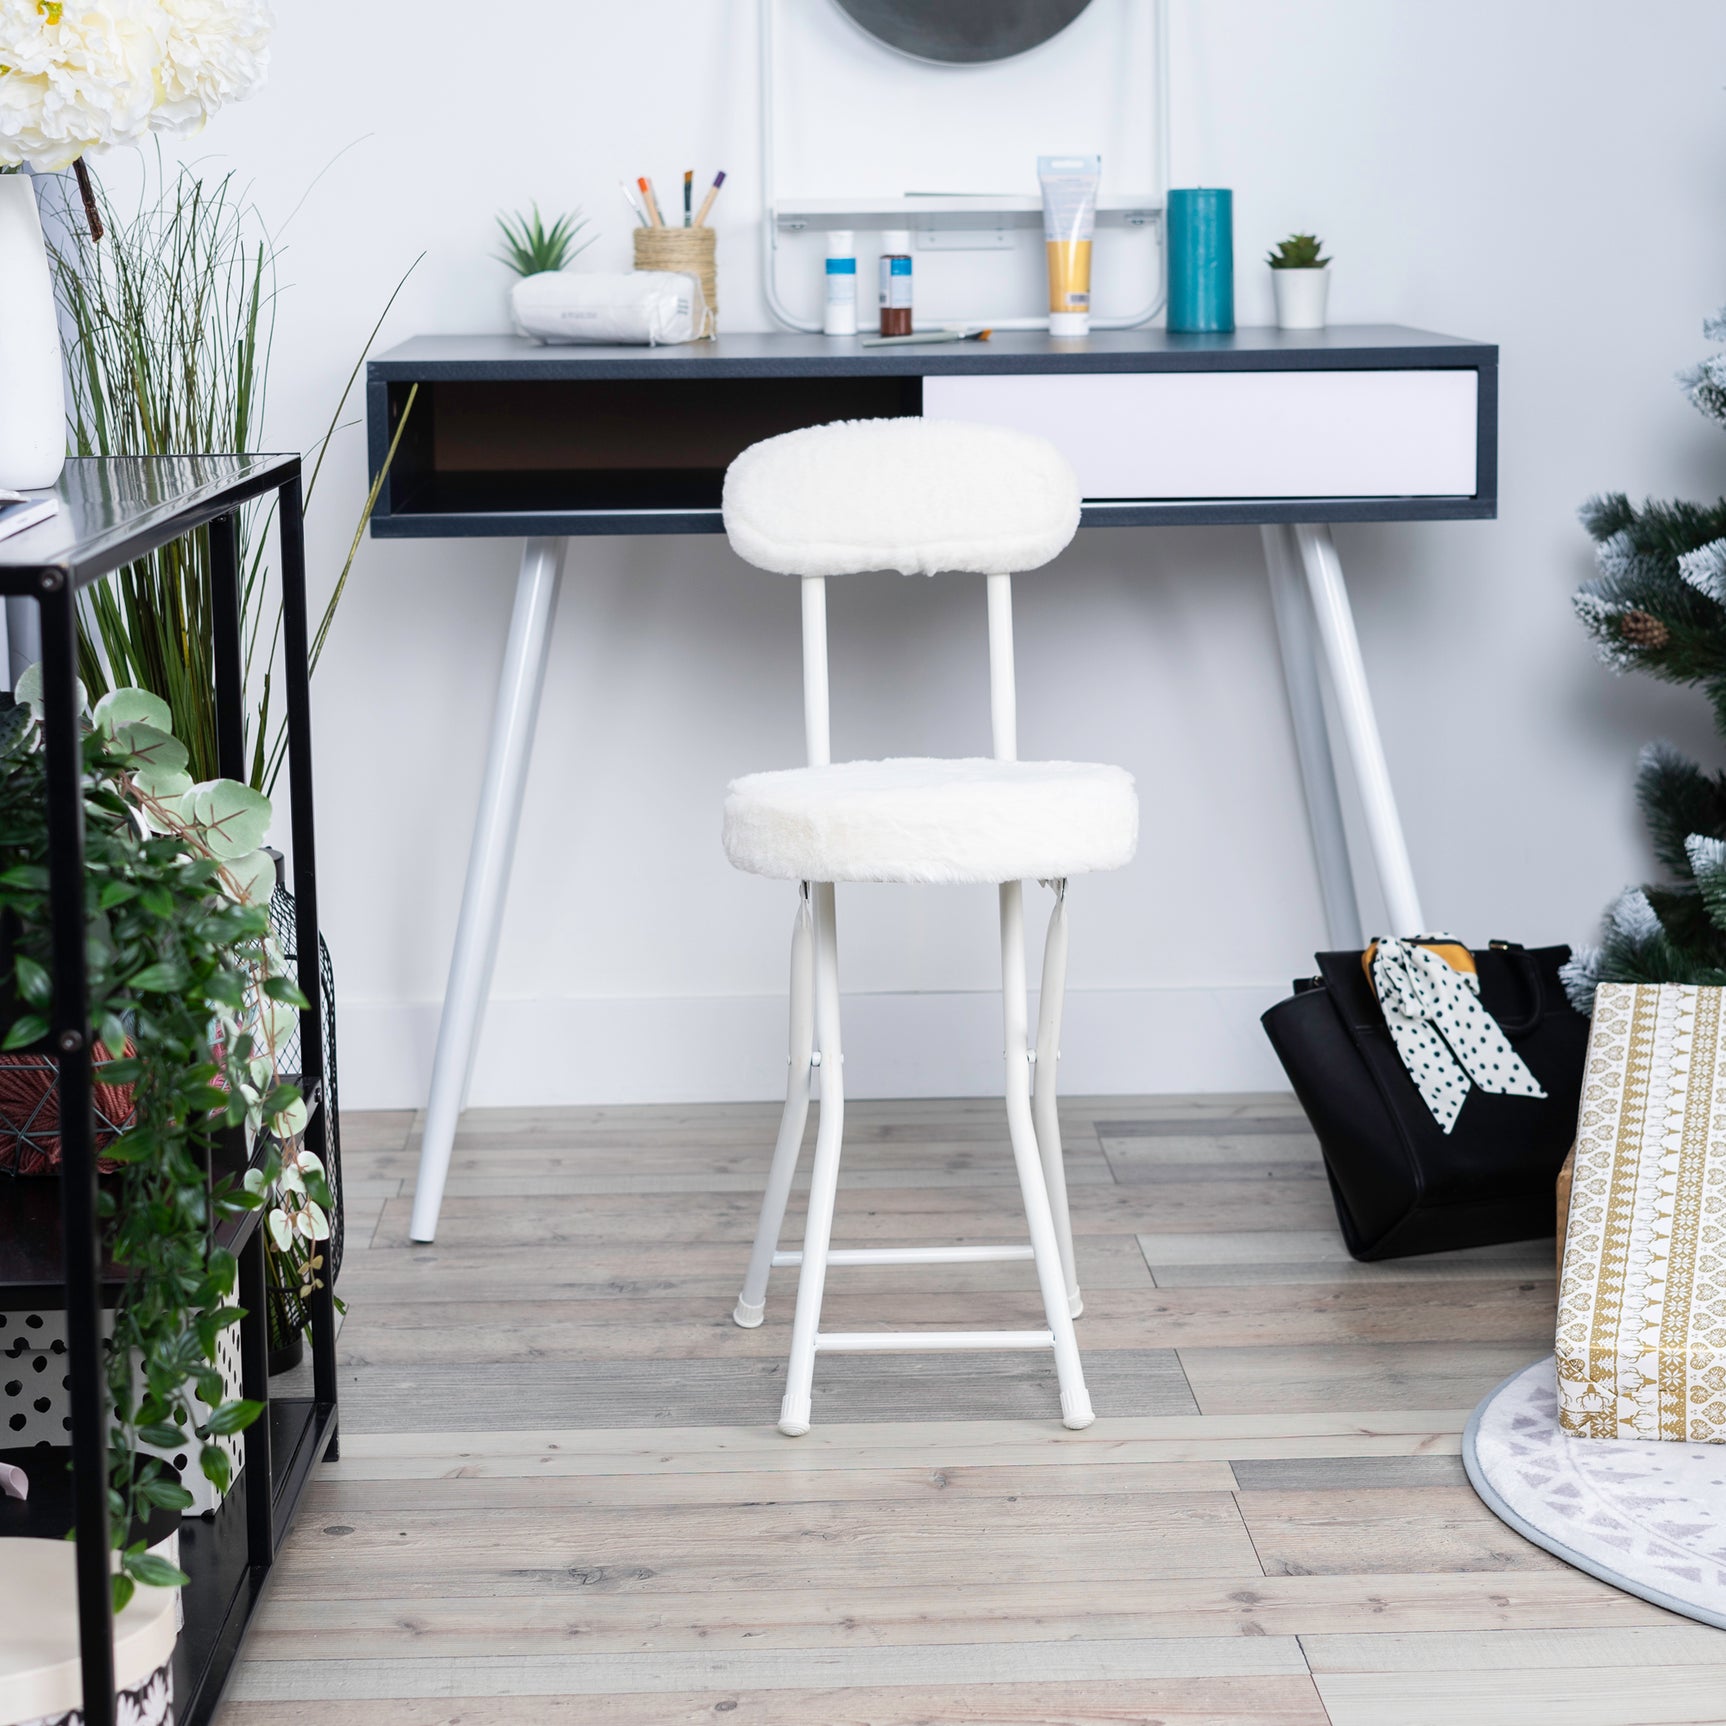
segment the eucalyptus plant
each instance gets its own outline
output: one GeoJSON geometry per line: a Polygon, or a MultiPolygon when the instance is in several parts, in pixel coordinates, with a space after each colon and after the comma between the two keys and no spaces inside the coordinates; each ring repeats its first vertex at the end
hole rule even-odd
{"type": "MultiPolygon", "coordinates": [[[[113,1583],[117,1610],[137,1585],[183,1583],[184,1574],[126,1534],[149,1507],[183,1511],[193,1500],[170,1466],[139,1447],[196,1450],[203,1475],[225,1490],[232,1467],[218,1440],[245,1430],[262,1412],[261,1402],[226,1395],[216,1356],[220,1333],[245,1315],[233,1302],[237,1262],[215,1239],[219,1223],[268,1205],[272,1235],[292,1253],[300,1233],[299,1272],[315,1281],[322,1263],[315,1239],[329,1196],[319,1161],[299,1143],[307,1109],[279,1062],[305,1001],[270,930],[267,909],[274,863],[259,847],[272,815],[268,798],[233,780],[193,781],[165,702],[141,689],[119,689],[97,702],[83,734],[84,891],[90,1018],[97,1037],[98,1081],[132,1090],[133,1119],[103,1154],[121,1164],[115,1191],[98,1197],[115,1261],[125,1268],[107,1363],[111,1520],[121,1562],[113,1583]],[[208,1177],[225,1134],[269,1147],[242,1182],[208,1177]],[[297,1213],[284,1241],[276,1215],[291,1203],[297,1213]],[[192,1393],[209,1411],[197,1419],[192,1393]]],[[[16,705],[0,713],[0,918],[11,934],[10,976],[0,976],[0,1050],[27,1049],[46,1038],[54,1012],[40,671],[33,667],[18,681],[16,705]]]]}

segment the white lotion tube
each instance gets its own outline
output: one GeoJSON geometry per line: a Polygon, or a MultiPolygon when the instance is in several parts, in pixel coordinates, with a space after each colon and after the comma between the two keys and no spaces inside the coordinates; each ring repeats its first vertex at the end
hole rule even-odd
{"type": "Polygon", "coordinates": [[[1091,256],[1101,162],[1099,155],[1045,156],[1038,158],[1038,174],[1042,192],[1045,239],[1049,278],[1049,325],[1051,334],[1060,337],[1085,336],[1090,332],[1091,256]]]}

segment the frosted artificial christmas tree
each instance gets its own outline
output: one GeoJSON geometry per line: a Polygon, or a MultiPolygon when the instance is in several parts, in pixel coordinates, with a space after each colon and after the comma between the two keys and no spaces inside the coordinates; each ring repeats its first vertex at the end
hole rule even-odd
{"type": "MultiPolygon", "coordinates": [[[[1607,665],[1618,671],[1644,670],[1669,681],[1700,687],[1710,699],[1717,727],[1726,735],[1726,498],[1712,505],[1648,501],[1637,509],[1621,492],[1591,499],[1580,516],[1597,545],[1598,576],[1578,591],[1573,604],[1607,665]]],[[[1659,861],[1673,879],[1663,884],[1627,889],[1609,909],[1599,947],[1580,951],[1565,969],[1565,983],[1577,1007],[1588,1013],[1599,982],[1726,985],[1726,771],[1707,771],[1665,743],[1651,743],[1641,752],[1636,791],[1659,861]]],[[[1726,354],[1715,354],[1680,378],[1687,398],[1706,416],[1726,429],[1726,354]]],[[[1726,343],[1725,308],[1703,324],[1706,339],[1726,343]]]]}

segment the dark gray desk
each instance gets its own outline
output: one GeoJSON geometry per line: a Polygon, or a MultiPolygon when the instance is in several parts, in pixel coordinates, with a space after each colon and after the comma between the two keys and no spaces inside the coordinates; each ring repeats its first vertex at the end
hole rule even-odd
{"type": "Polygon", "coordinates": [[[1465,489],[1447,494],[1275,496],[1089,498],[1084,525],[1446,519],[1496,514],[1496,347],[1390,326],[1361,326],[1313,332],[1243,329],[1228,337],[1121,331],[1070,342],[1035,333],[1004,332],[983,343],[870,349],[853,340],[791,334],[737,335],[667,348],[547,347],[509,336],[429,336],[407,341],[367,367],[371,470],[379,469],[411,387],[419,394],[372,524],[379,538],[719,532],[719,490],[726,464],[748,444],[780,431],[841,418],[923,413],[931,379],[1278,376],[1297,392],[1316,373],[1449,373],[1473,383],[1472,462],[1465,489]]]}
{"type": "Polygon", "coordinates": [[[1322,659],[1360,794],[1383,895],[1397,933],[1425,929],[1329,523],[1486,518],[1496,516],[1497,348],[1387,325],[1306,332],[1246,328],[1224,337],[1111,331],[1078,342],[1008,331],[983,344],[874,349],[849,339],[769,333],[666,348],[548,347],[509,336],[421,336],[368,364],[369,451],[374,478],[396,446],[371,525],[375,537],[521,537],[526,539],[434,1070],[412,1237],[430,1240],[487,994],[564,555],[573,536],[719,532],[723,471],[740,450],[768,435],[836,419],[913,415],[984,420],[1038,431],[1063,448],[1081,476],[1085,527],[1250,523],[1261,527],[1303,781],[1332,946],[1360,946],[1362,935],[1320,681],[1322,659]]]}

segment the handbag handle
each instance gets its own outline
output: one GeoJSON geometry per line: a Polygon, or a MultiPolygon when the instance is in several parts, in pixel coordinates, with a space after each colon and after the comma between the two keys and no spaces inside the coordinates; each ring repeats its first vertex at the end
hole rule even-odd
{"type": "Polygon", "coordinates": [[[1499,1024],[1506,1036],[1514,1040],[1534,1030],[1541,1021],[1543,1006],[1543,991],[1538,970],[1532,957],[1521,943],[1491,940],[1488,949],[1504,953],[1521,974],[1530,1004],[1525,1017],[1514,1019],[1500,1016],[1499,1024]]]}

